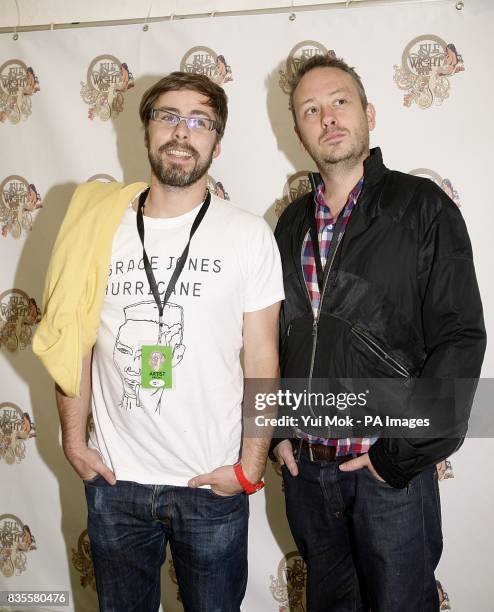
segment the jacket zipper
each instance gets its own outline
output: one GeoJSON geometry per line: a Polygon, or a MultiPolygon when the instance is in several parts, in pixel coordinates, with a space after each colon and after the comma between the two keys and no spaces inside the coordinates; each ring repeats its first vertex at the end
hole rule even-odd
{"type": "MultiPolygon", "coordinates": [[[[342,234],[340,232],[336,247],[329,263],[329,267],[325,273],[324,281],[318,308],[317,317],[314,318],[312,332],[313,338],[313,342],[308,385],[308,392],[311,393],[311,385],[312,381],[315,358],[317,344],[318,330],[318,325],[328,279],[342,238],[342,234]]],[[[311,413],[314,415],[311,408],[311,413]]]]}
{"type": "Polygon", "coordinates": [[[358,337],[373,354],[382,361],[386,363],[391,369],[401,377],[406,378],[411,378],[411,372],[397,361],[386,351],[366,334],[356,327],[351,327],[351,333],[358,337]]]}
{"type": "MultiPolygon", "coordinates": [[[[307,284],[305,281],[305,276],[304,278],[304,285],[306,290],[306,294],[309,304],[312,313],[313,315],[313,310],[312,303],[308,287],[307,288],[307,284]]],[[[304,276],[303,264],[302,267],[302,275],[304,276]]]]}

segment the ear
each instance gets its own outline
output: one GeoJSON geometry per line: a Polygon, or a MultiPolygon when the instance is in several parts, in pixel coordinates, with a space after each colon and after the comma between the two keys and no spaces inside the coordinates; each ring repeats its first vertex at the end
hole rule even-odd
{"type": "Polygon", "coordinates": [[[376,111],[374,106],[372,103],[368,103],[366,111],[367,118],[369,129],[369,131],[371,131],[375,128],[376,122],[376,111]]]}
{"type": "Polygon", "coordinates": [[[148,134],[146,129],[144,136],[144,142],[146,149],[149,149],[149,139],[148,134]]]}
{"type": "Polygon", "coordinates": [[[220,154],[221,150],[221,140],[218,140],[215,145],[213,151],[213,158],[217,158],[220,154]]]}

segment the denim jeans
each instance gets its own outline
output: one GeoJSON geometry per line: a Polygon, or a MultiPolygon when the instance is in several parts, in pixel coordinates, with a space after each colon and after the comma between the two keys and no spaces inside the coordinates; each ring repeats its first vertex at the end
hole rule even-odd
{"type": "Polygon", "coordinates": [[[408,489],[396,489],[374,478],[367,468],[352,472],[342,472],[339,467],[340,462],[311,462],[303,455],[298,463],[300,472],[295,478],[283,467],[287,517],[295,542],[307,566],[307,612],[431,612],[438,612],[439,602],[434,573],[442,552],[442,538],[439,493],[435,467],[426,470],[410,482],[408,489]]]}
{"type": "Polygon", "coordinates": [[[186,612],[238,612],[245,593],[247,575],[248,498],[244,493],[223,498],[208,489],[158,485],[144,485],[128,481],[119,481],[112,487],[100,476],[85,483],[88,512],[88,530],[95,572],[98,596],[101,612],[156,612],[160,604],[160,569],[165,560],[166,546],[169,541],[183,605],[186,612]]]}

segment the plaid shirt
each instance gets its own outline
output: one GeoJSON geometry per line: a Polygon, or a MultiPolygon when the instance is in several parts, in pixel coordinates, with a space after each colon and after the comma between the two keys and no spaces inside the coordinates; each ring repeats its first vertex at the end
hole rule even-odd
{"type": "MultiPolygon", "coordinates": [[[[316,213],[315,211],[321,263],[324,269],[334,233],[337,217],[331,217],[331,212],[324,199],[325,186],[322,180],[316,190],[315,197],[316,213]]],[[[311,444],[323,444],[329,446],[337,446],[337,456],[366,453],[370,447],[377,439],[376,437],[328,439],[307,434],[296,428],[295,432],[297,437],[302,438],[311,444]]],[[[302,249],[302,267],[315,319],[318,317],[321,296],[319,289],[315,260],[312,242],[309,231],[305,238],[302,249]]],[[[363,186],[364,178],[362,177],[349,195],[346,205],[340,213],[343,218],[339,239],[343,237],[351,214],[358,201],[363,186]]]]}

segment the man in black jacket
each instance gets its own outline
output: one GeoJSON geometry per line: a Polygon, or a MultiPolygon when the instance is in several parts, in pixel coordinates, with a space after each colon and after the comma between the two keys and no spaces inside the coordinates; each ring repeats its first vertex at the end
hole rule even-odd
{"type": "Polygon", "coordinates": [[[431,181],[386,169],[379,149],[369,150],[369,132],[375,126],[375,112],[356,72],[340,59],[318,56],[302,64],[292,81],[290,102],[298,138],[321,172],[312,176],[313,191],[290,205],[280,218],[275,234],[283,262],[286,297],[281,314],[281,377],[328,381],[384,379],[396,400],[388,400],[387,408],[401,410],[405,416],[425,416],[436,422],[435,435],[391,437],[386,431],[339,435],[295,427],[289,439],[274,439],[272,449],[283,468],[287,514],[292,534],[308,568],[307,599],[309,612],[436,612],[439,605],[434,573],[442,551],[439,496],[435,465],[460,447],[465,432],[476,379],[480,374],[486,341],[481,304],[468,235],[461,213],[447,195],[431,181]]]}

